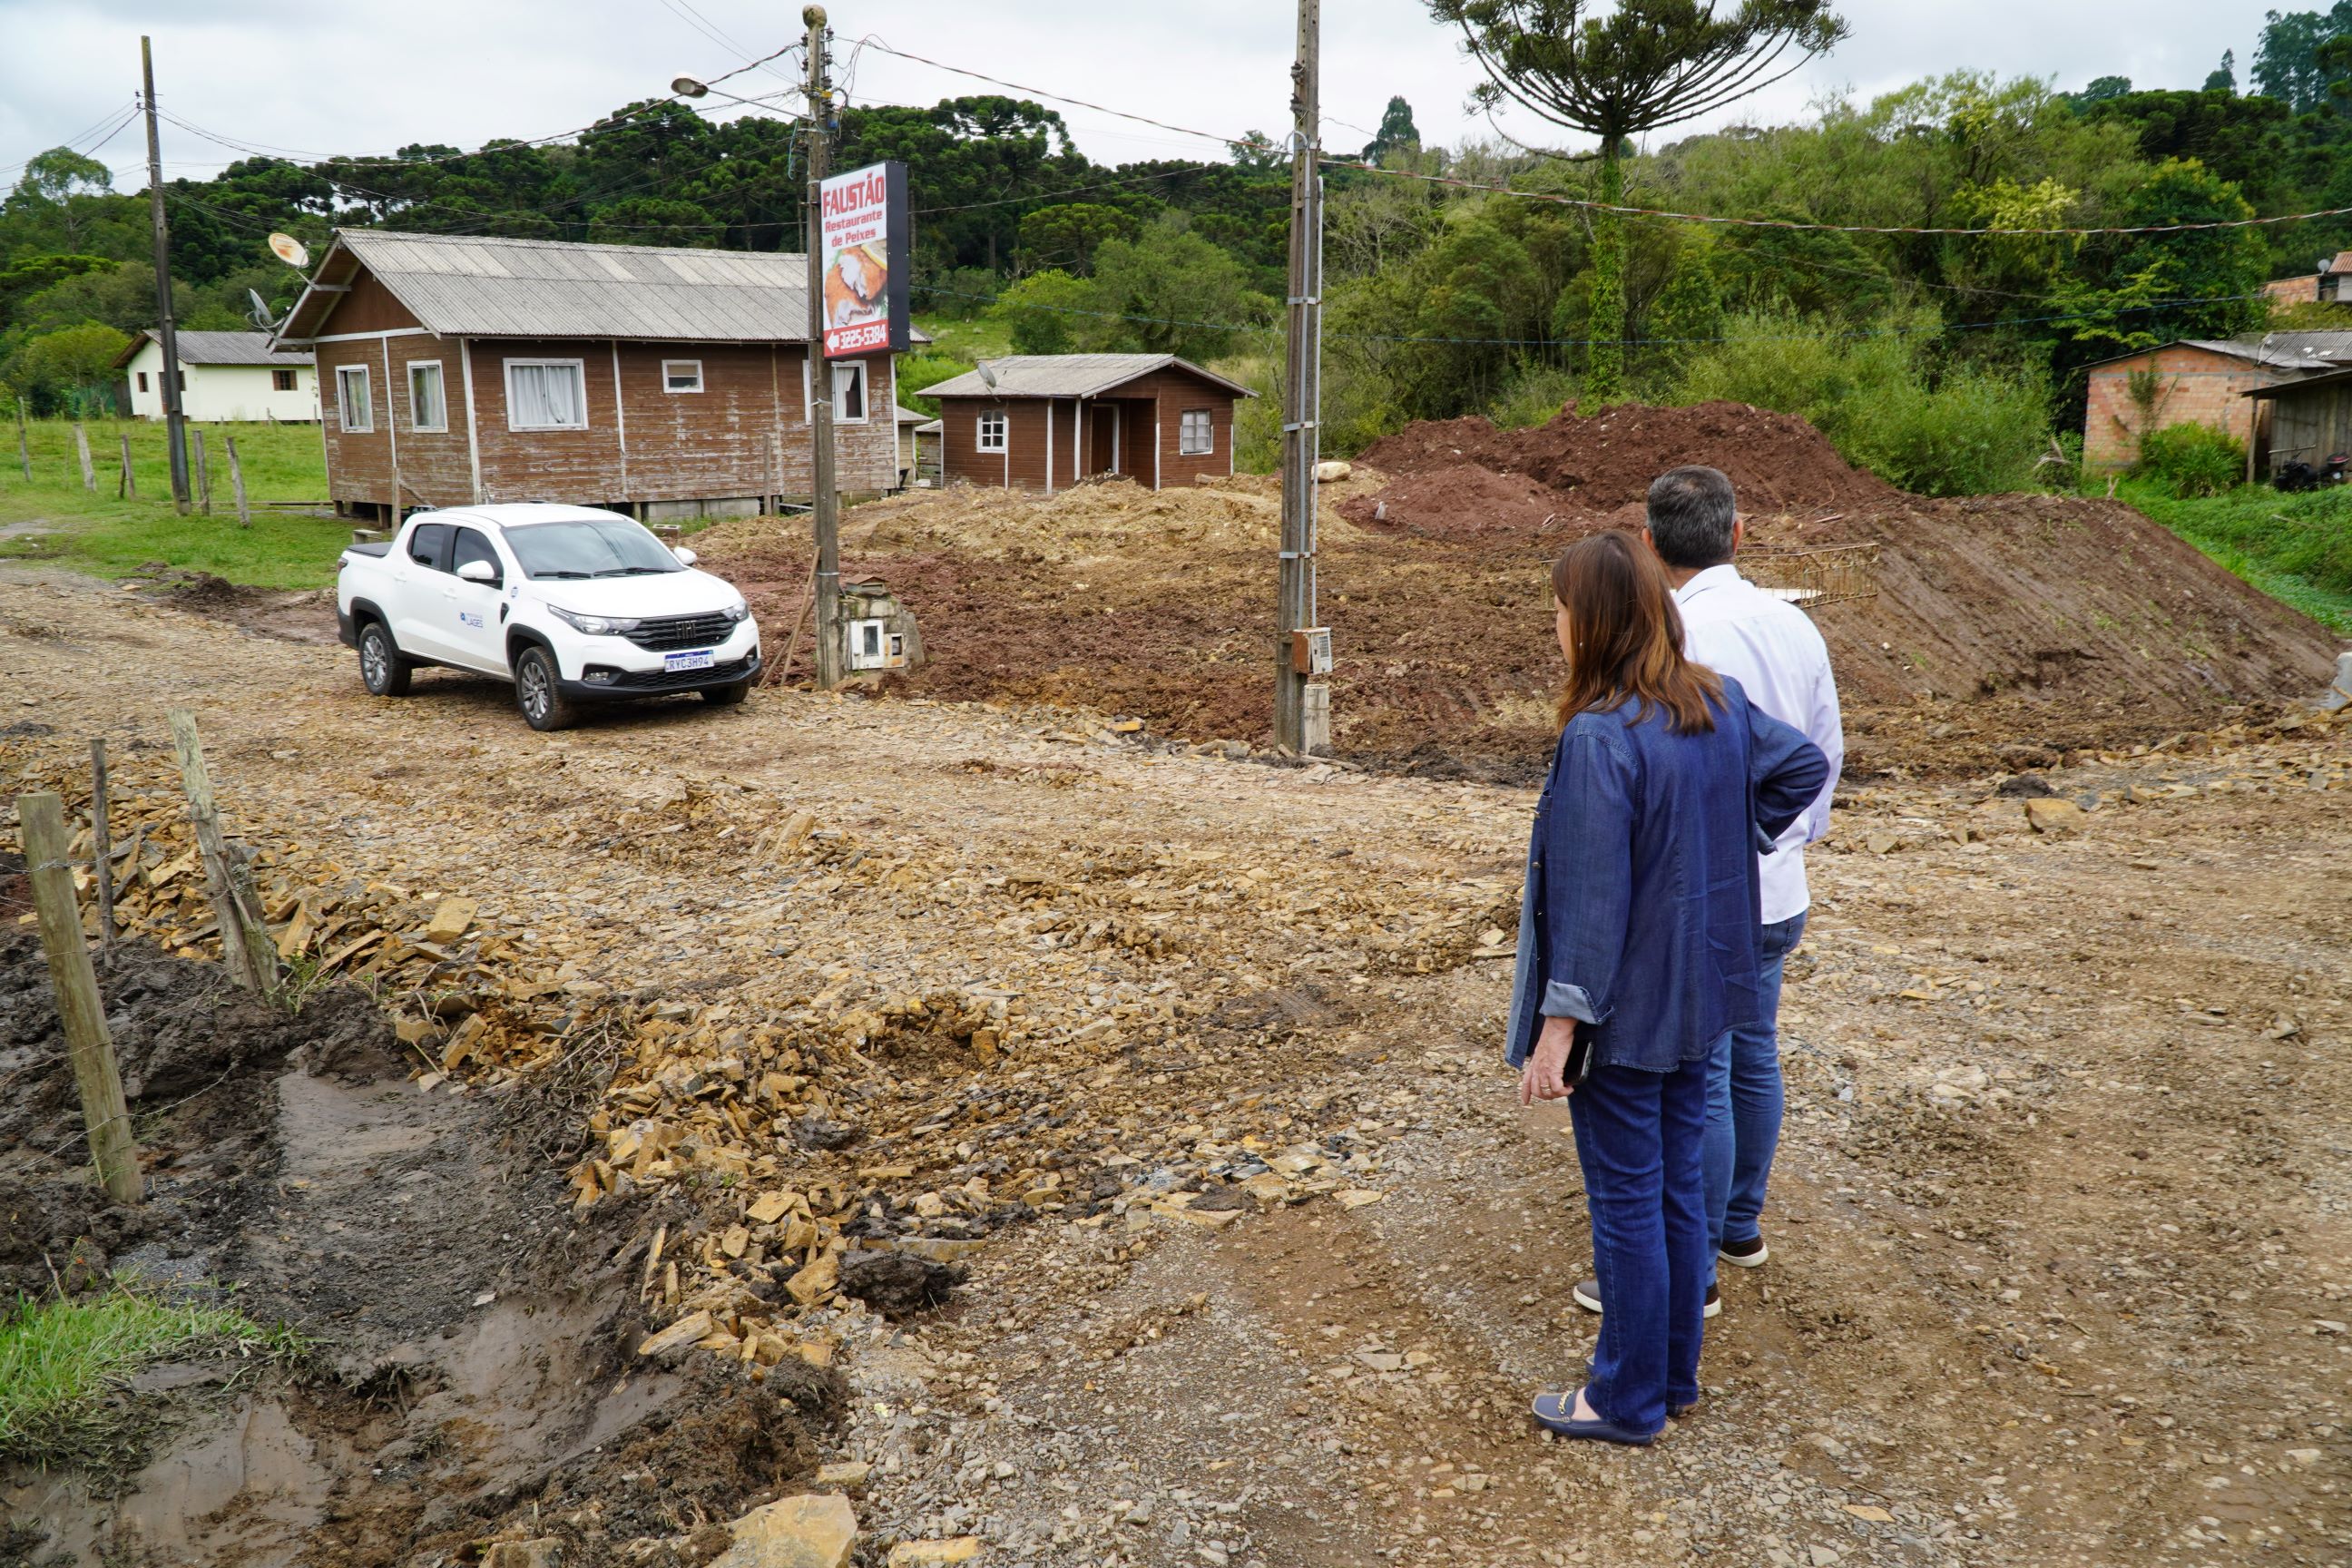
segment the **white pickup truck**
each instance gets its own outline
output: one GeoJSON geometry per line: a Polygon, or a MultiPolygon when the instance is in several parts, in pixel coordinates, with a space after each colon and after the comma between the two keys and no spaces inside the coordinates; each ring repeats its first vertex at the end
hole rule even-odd
{"type": "Polygon", "coordinates": [[[488,505],[415,514],[388,543],[351,545],[340,560],[337,594],[341,641],[358,651],[363,684],[376,696],[403,696],[419,665],[441,665],[511,680],[523,718],[536,730],[557,730],[572,721],[581,704],[693,690],[715,704],[740,703],[761,667],[757,626],[741,595],[723,579],[692,568],[693,552],[665,545],[638,522],[614,511],[536,503],[488,505]]]}

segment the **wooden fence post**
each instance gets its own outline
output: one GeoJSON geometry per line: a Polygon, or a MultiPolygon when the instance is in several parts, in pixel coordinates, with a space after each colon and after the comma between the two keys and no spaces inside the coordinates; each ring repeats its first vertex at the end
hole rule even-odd
{"type": "Polygon", "coordinates": [[[111,968],[115,933],[109,794],[109,771],[105,738],[98,736],[90,741],[93,764],[93,800],[92,821],[94,887],[98,904],[100,957],[111,968]]]}
{"type": "Polygon", "coordinates": [[[137,494],[131,459],[131,445],[127,432],[120,432],[119,436],[121,469],[118,487],[118,499],[136,499],[137,494]]]}
{"type": "Polygon", "coordinates": [[[77,420],[74,424],[75,439],[82,481],[87,491],[96,493],[98,488],[86,428],[82,421],[77,420]]]}
{"type": "Polygon", "coordinates": [[[193,715],[185,709],[173,709],[168,716],[205,879],[208,898],[215,911],[225,962],[236,984],[261,995],[274,989],[278,982],[277,954],[265,925],[240,893],[236,870],[231,864],[193,715]]]}
{"type": "Polygon", "coordinates": [[[234,436],[224,433],[224,441],[238,521],[241,527],[250,527],[252,519],[234,436]]]}
{"type": "Polygon", "coordinates": [[[21,396],[16,399],[16,418],[19,444],[20,465],[26,480],[29,483],[33,478],[33,471],[29,450],[26,400],[21,396]]]}
{"type": "Polygon", "coordinates": [[[80,919],[68,854],[68,838],[59,796],[45,793],[17,796],[16,809],[40,935],[72,1064],[91,1151],[106,1190],[119,1203],[138,1203],[143,1198],[143,1184],[123,1089],[80,919]]]}
{"type": "Polygon", "coordinates": [[[196,489],[199,510],[205,515],[210,516],[212,509],[206,442],[202,429],[190,432],[193,437],[196,489]]]}

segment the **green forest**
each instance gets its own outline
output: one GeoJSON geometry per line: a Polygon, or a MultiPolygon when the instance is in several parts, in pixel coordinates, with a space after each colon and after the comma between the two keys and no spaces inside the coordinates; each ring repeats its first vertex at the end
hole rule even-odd
{"type": "MultiPolygon", "coordinates": [[[[1642,209],[1885,229],[2148,226],[2352,207],[2352,4],[2268,16],[2242,68],[2230,56],[2196,86],[2098,78],[2075,88],[1958,71],[1865,101],[1828,101],[1807,122],[1625,142],[1617,160],[1569,160],[1500,142],[1427,146],[1401,98],[1362,143],[1327,125],[1326,448],[1347,452],[1408,420],[1483,412],[1507,423],[1544,418],[1585,389],[1593,364],[1596,223],[1589,209],[1555,201],[1617,189],[1642,209]]],[[[2133,346],[2332,319],[2332,305],[2274,315],[2261,289],[2352,244],[2352,218],[2156,235],[2002,237],[1746,226],[1642,216],[1624,221],[1622,377],[1602,384],[1655,402],[1731,396],[1809,416],[1852,457],[1916,489],[1947,493],[2028,484],[2079,427],[2083,366],[2133,346]]],[[[1275,142],[1253,132],[1201,159],[1099,165],[1080,153],[1054,108],[1013,97],[971,96],[921,107],[851,104],[839,109],[836,166],[898,158],[910,166],[918,312],[950,344],[908,359],[900,384],[915,394],[977,352],[1139,348],[1220,363],[1271,389],[1287,227],[1289,168],[1275,142]]],[[[247,326],[251,291],[282,310],[300,284],[263,246],[279,229],[319,247],[337,226],[766,250],[797,249],[801,175],[793,124],[782,117],[712,118],[672,99],[626,106],[575,136],[302,161],[255,148],[211,179],[167,182],[175,310],[189,328],[247,326]]],[[[69,145],[33,157],[0,207],[0,382],[40,416],[105,408],[117,352],[155,315],[146,192],[116,190],[106,165],[69,145]]],[[[1269,457],[1278,414],[1264,398],[1243,457],[1269,457]]]]}

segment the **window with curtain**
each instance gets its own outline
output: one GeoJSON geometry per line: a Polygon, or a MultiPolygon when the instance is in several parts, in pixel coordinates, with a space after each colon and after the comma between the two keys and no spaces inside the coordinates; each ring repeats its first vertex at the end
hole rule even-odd
{"type": "Polygon", "coordinates": [[[415,362],[407,366],[413,427],[418,431],[430,432],[446,431],[447,426],[443,388],[442,367],[438,362],[415,362]]]}
{"type": "Polygon", "coordinates": [[[837,363],[833,367],[835,417],[837,422],[860,423],[867,419],[866,365],[862,362],[837,363]]]}
{"type": "Polygon", "coordinates": [[[506,365],[509,399],[509,422],[510,429],[586,429],[583,364],[578,360],[508,360],[506,365]]]}
{"type": "Polygon", "coordinates": [[[1180,455],[1208,455],[1213,452],[1213,429],[1211,411],[1206,409],[1182,410],[1180,427],[1180,455]]]}
{"type": "Polygon", "coordinates": [[[369,372],[364,365],[339,366],[336,373],[338,411],[341,429],[346,432],[363,433],[373,429],[369,372]]]}

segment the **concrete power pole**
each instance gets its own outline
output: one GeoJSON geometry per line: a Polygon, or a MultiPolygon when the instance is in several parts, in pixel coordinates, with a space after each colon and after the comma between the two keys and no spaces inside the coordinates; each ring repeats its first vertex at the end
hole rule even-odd
{"type": "Polygon", "coordinates": [[[827,16],[822,5],[805,7],[807,72],[806,165],[807,185],[805,232],[809,318],[809,416],[813,445],[813,517],[817,556],[814,574],[814,662],[818,688],[830,689],[840,683],[845,648],[840,620],[838,537],[838,492],[836,488],[831,364],[825,358],[822,229],[822,186],[828,166],[830,100],[826,53],[827,16]]]}
{"type": "Polygon", "coordinates": [[[1316,626],[1316,472],[1318,462],[1321,249],[1321,194],[1319,172],[1319,0],[1299,0],[1294,81],[1293,188],[1288,268],[1287,335],[1282,433],[1281,531],[1276,671],[1275,736],[1276,743],[1302,754],[1329,750],[1329,686],[1313,678],[1328,670],[1328,639],[1316,626]]]}
{"type": "Polygon", "coordinates": [[[184,517],[190,510],[190,486],[174,319],[173,313],[168,237],[161,166],[159,134],[150,37],[142,36],[143,95],[150,179],[150,197],[153,258],[158,300],[158,319],[163,359],[162,400],[165,413],[171,486],[176,510],[184,517]]]}

